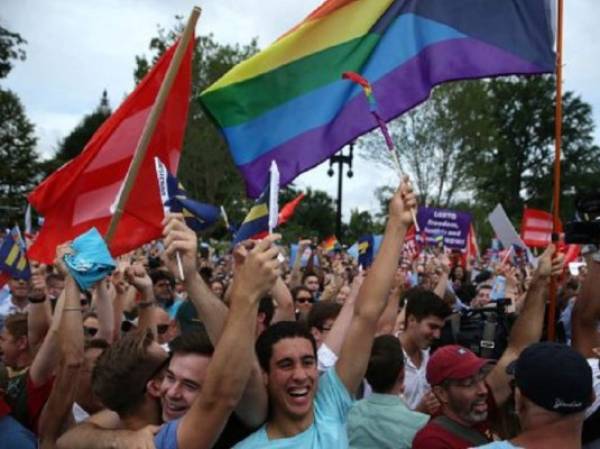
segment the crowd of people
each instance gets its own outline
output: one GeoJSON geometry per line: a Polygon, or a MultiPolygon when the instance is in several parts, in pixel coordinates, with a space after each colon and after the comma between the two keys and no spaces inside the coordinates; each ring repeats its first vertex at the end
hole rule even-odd
{"type": "Polygon", "coordinates": [[[575,276],[565,269],[561,253],[552,244],[538,257],[536,267],[517,260],[484,258],[458,263],[441,248],[424,249],[414,257],[402,252],[416,200],[410,184],[403,181],[391,200],[383,240],[371,266],[363,267],[343,249],[326,254],[309,240],[301,241],[294,260],[288,260],[278,234],[242,243],[225,254],[199,252],[197,233],[188,228],[180,214],[166,216],[161,244],[150,244],[117,259],[117,269],[91,289],[82,291],[63,260],[73,250],[69,243],[59,246],[53,266],[31,263],[31,279],[9,279],[8,292],[0,302],[0,448],[121,449],[395,448],[435,449],[498,448],[600,448],[600,341],[598,331],[600,316],[600,253],[593,247],[586,256],[587,267],[575,276]],[[546,341],[549,290],[552,278],[558,285],[557,343],[546,341]],[[501,299],[492,294],[500,276],[505,287],[501,299]]]}

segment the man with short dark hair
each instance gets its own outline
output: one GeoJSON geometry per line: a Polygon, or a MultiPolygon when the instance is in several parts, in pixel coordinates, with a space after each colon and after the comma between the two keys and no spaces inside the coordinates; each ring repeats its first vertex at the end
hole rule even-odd
{"type": "Polygon", "coordinates": [[[429,359],[430,347],[434,340],[439,338],[445,319],[451,312],[449,306],[438,296],[434,293],[423,289],[416,288],[407,292],[407,302],[405,312],[405,330],[399,337],[404,353],[405,363],[404,397],[410,409],[431,413],[435,403],[428,394],[429,388],[425,374],[427,363],[429,359]]]}
{"type": "Polygon", "coordinates": [[[404,390],[404,360],[402,348],[398,339],[391,335],[383,335],[375,338],[366,374],[366,378],[373,391],[372,395],[354,404],[348,415],[348,431],[350,448],[363,449],[410,449],[416,432],[426,424],[429,419],[428,415],[410,410],[401,396],[404,390]]]}
{"type": "Polygon", "coordinates": [[[496,442],[481,447],[491,449],[543,449],[550,448],[573,449],[580,448],[584,411],[594,401],[594,396],[592,371],[585,358],[568,346],[550,342],[544,342],[531,345],[522,352],[518,359],[508,367],[509,373],[514,375],[515,393],[515,408],[523,431],[510,441],[496,442]]]}
{"type": "Polygon", "coordinates": [[[162,308],[166,310],[172,320],[176,317],[178,309],[183,303],[183,301],[175,295],[175,278],[171,273],[163,269],[156,269],[150,272],[150,277],[152,281],[155,299],[162,308]]]}
{"type": "Polygon", "coordinates": [[[384,311],[407,230],[412,221],[411,209],[416,208],[416,201],[410,185],[405,177],[390,202],[390,213],[380,250],[358,294],[339,358],[334,366],[319,376],[317,366],[317,346],[313,336],[301,323],[285,321],[274,324],[259,337],[256,343],[256,351],[264,376],[269,396],[270,412],[268,421],[258,430],[237,445],[235,449],[344,449],[348,447],[346,428],[347,414],[352,403],[352,397],[359,387],[365,374],[378,321],[384,311]]]}
{"type": "Polygon", "coordinates": [[[330,331],[341,310],[342,306],[343,305],[331,300],[321,301],[313,305],[308,315],[307,322],[307,326],[315,339],[318,348],[320,347],[329,331],[330,331]]]}

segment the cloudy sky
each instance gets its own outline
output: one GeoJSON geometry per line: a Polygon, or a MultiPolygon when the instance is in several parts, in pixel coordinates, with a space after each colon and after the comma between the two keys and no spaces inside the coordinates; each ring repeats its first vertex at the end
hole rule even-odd
{"type": "MultiPolygon", "coordinates": [[[[188,0],[101,0],[95,1],[69,0],[2,0],[0,23],[6,28],[19,33],[27,40],[27,61],[19,62],[2,85],[15,91],[23,102],[29,117],[35,124],[39,152],[46,157],[53,154],[59,140],[70,132],[85,114],[89,113],[97,106],[102,90],[106,88],[114,109],[133,88],[134,56],[147,52],[150,39],[156,35],[157,24],[169,28],[174,22],[175,14],[187,17],[195,3],[204,10],[196,29],[197,34],[212,32],[217,40],[224,43],[245,43],[258,36],[260,48],[265,47],[304,17],[319,4],[322,0],[207,0],[203,2],[188,0]]],[[[600,53],[599,0],[570,0],[566,3],[565,24],[564,76],[566,89],[574,91],[593,106],[595,123],[600,126],[600,65],[597,58],[600,53]]],[[[344,180],[344,216],[352,208],[377,211],[372,193],[376,187],[395,182],[395,175],[358,160],[354,178],[344,180]]],[[[310,186],[328,191],[334,198],[337,193],[337,177],[329,178],[326,174],[329,165],[325,163],[298,178],[299,186],[310,186]]],[[[600,144],[600,133],[596,132],[597,140],[600,144]]]]}

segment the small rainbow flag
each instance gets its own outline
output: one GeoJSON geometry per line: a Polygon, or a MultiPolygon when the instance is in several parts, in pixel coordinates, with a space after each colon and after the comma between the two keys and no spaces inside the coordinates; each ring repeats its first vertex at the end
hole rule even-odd
{"type": "Polygon", "coordinates": [[[335,251],[336,250],[341,248],[341,246],[335,235],[332,235],[324,240],[321,244],[322,249],[326,253],[330,253],[335,251]]]}
{"type": "Polygon", "coordinates": [[[299,174],[317,165],[354,139],[378,126],[360,86],[341,79],[344,72],[356,72],[369,81],[377,98],[378,111],[383,121],[389,121],[425,100],[434,86],[447,81],[502,75],[551,73],[556,68],[550,9],[552,0],[327,0],[303,21],[265,50],[236,66],[201,94],[200,100],[224,134],[236,165],[245,179],[248,195],[258,197],[268,181],[271,161],[276,160],[281,174],[280,185],[286,185],[299,174]]]}

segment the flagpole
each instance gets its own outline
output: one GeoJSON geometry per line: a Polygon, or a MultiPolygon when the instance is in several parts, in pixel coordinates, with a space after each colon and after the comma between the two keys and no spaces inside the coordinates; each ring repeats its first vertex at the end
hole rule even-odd
{"type": "MultiPolygon", "coordinates": [[[[552,239],[555,244],[558,240],[558,235],[560,227],[560,187],[561,167],[560,163],[561,155],[562,127],[562,78],[563,30],[564,0],[558,0],[557,47],[556,72],[556,98],[555,121],[555,152],[554,169],[553,192],[553,234],[552,239]]],[[[548,313],[548,341],[555,341],[555,325],[557,298],[557,279],[552,276],[550,286],[550,301],[548,313]]]]}
{"type": "Polygon", "coordinates": [[[160,88],[153,106],[135,150],[133,159],[130,166],[123,185],[123,188],[104,239],[109,246],[115,235],[120,219],[121,219],[131,191],[135,183],[139,170],[144,159],[150,142],[164,107],[170,91],[180,67],[183,57],[187,49],[201,11],[200,7],[194,7],[185,28],[172,60],[170,64],[160,88]]]}

